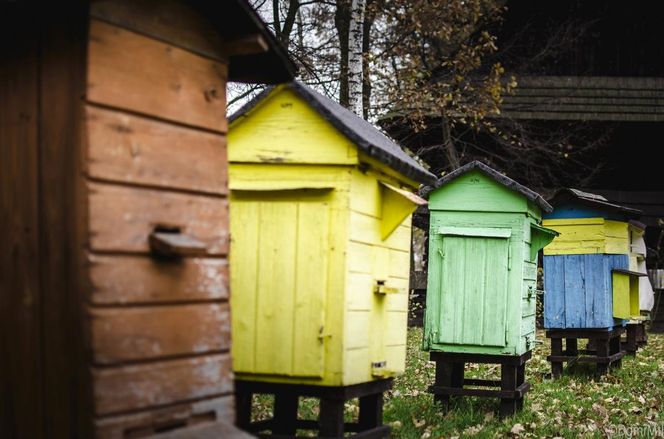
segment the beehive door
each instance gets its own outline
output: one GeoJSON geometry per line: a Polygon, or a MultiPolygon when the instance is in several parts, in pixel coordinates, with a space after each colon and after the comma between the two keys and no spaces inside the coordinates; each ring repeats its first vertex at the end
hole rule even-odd
{"type": "Polygon", "coordinates": [[[254,191],[234,191],[231,210],[232,262],[231,278],[234,340],[233,347],[234,370],[241,373],[280,375],[303,377],[322,377],[324,370],[324,323],[329,244],[329,210],[328,191],[285,190],[264,192],[254,191]]]}
{"type": "Polygon", "coordinates": [[[447,227],[441,229],[434,242],[434,250],[430,256],[430,269],[434,272],[429,280],[435,282],[435,291],[439,291],[437,314],[438,318],[434,320],[437,343],[479,346],[506,346],[506,308],[508,288],[509,252],[510,229],[465,228],[447,227]]]}

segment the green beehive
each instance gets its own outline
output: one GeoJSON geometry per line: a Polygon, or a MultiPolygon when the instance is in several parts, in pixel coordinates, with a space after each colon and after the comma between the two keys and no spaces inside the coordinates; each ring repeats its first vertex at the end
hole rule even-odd
{"type": "Polygon", "coordinates": [[[430,220],[428,281],[423,348],[429,351],[498,355],[522,355],[532,349],[535,337],[536,285],[537,277],[537,253],[556,236],[555,232],[540,226],[542,211],[548,212],[553,209],[541,196],[480,162],[472,162],[441,178],[434,186],[424,191],[429,200],[430,220]]]}

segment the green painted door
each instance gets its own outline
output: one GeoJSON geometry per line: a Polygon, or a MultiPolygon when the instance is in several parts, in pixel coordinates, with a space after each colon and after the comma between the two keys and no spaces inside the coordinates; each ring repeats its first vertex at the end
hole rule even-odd
{"type": "Polygon", "coordinates": [[[435,309],[426,311],[435,313],[430,320],[434,325],[434,342],[442,344],[501,347],[506,345],[506,317],[509,267],[510,261],[509,243],[510,229],[494,228],[477,228],[441,227],[433,242],[433,251],[430,255],[430,293],[437,294],[437,300],[432,301],[435,309]]]}

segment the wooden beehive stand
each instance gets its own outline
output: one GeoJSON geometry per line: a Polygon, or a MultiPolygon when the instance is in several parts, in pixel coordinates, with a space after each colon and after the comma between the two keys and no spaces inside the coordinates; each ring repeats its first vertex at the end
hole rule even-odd
{"type": "Polygon", "coordinates": [[[610,330],[586,329],[559,329],[546,331],[546,337],[551,339],[551,355],[546,358],[551,364],[553,378],[559,378],[563,373],[564,362],[569,366],[575,363],[596,363],[596,376],[601,376],[607,373],[610,367],[620,368],[622,359],[625,353],[621,348],[621,336],[626,330],[622,327],[615,327],[610,330]],[[578,349],[578,339],[587,339],[592,342],[593,348],[585,349],[578,349]],[[563,339],[565,339],[565,349],[563,349],[563,339]]]}
{"type": "Polygon", "coordinates": [[[639,348],[644,347],[647,343],[647,335],[644,322],[639,323],[631,323],[626,325],[625,339],[621,341],[621,348],[627,355],[636,355],[639,348]]]}
{"type": "Polygon", "coordinates": [[[319,386],[300,384],[272,383],[256,381],[236,380],[237,426],[245,430],[254,433],[259,437],[280,438],[295,438],[298,430],[317,430],[320,437],[331,438],[344,438],[347,432],[356,433],[349,437],[360,439],[376,439],[390,436],[390,427],[382,424],[383,414],[383,392],[391,388],[393,380],[391,378],[346,386],[319,386]],[[266,420],[251,422],[252,397],[258,394],[274,394],[273,418],[266,420]],[[319,420],[299,419],[297,414],[300,397],[314,397],[320,400],[319,420]],[[344,422],[344,403],[354,398],[359,398],[359,418],[357,422],[344,422]]]}
{"type": "Polygon", "coordinates": [[[450,396],[472,396],[500,398],[500,417],[511,416],[523,408],[523,400],[525,395],[530,389],[530,384],[525,381],[525,363],[531,358],[532,350],[520,355],[507,356],[503,355],[473,354],[437,352],[430,352],[430,360],[436,363],[435,383],[427,389],[434,395],[434,401],[441,403],[444,410],[449,410],[450,396]],[[465,363],[501,364],[501,380],[464,378],[465,363]],[[498,390],[476,387],[498,387],[498,390]]]}

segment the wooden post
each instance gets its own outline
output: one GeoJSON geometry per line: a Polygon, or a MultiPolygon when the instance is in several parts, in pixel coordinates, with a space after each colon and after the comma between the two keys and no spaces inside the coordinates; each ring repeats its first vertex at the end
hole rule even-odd
{"type": "Polygon", "coordinates": [[[296,435],[297,426],[298,396],[292,393],[283,392],[275,394],[273,434],[296,435]]]}
{"type": "MultiPolygon", "coordinates": [[[[442,360],[436,360],[436,369],[434,385],[447,387],[451,386],[452,374],[450,364],[442,360]]],[[[434,402],[440,403],[444,411],[447,411],[449,408],[450,395],[434,394],[434,402]]]]}
{"type": "MultiPolygon", "coordinates": [[[[551,352],[552,356],[562,356],[562,338],[558,337],[551,337],[551,352]]],[[[561,376],[563,372],[563,362],[559,361],[551,361],[552,373],[552,377],[555,379],[561,376]]]]}
{"type": "MultiPolygon", "coordinates": [[[[611,338],[609,342],[609,355],[613,356],[615,354],[621,352],[621,348],[620,335],[611,338]]],[[[622,364],[622,360],[621,358],[614,361],[611,365],[612,367],[617,369],[621,368],[622,364]]]]}
{"type": "MultiPolygon", "coordinates": [[[[517,381],[516,383],[517,387],[522,385],[525,381],[525,363],[517,367],[517,381]]],[[[516,408],[519,411],[523,409],[524,397],[522,396],[517,399],[516,408]]]]}
{"type": "Polygon", "coordinates": [[[344,436],[344,399],[328,398],[321,398],[320,403],[319,426],[319,436],[326,437],[340,438],[344,436]]]}
{"type": "Polygon", "coordinates": [[[251,422],[252,402],[252,398],[253,394],[251,392],[239,391],[236,390],[235,398],[236,404],[236,425],[241,428],[247,430],[250,426],[251,422]]]}
{"type": "MultiPolygon", "coordinates": [[[[514,391],[517,387],[517,366],[509,364],[501,364],[501,391],[514,391]]],[[[516,413],[517,405],[516,399],[512,398],[501,398],[500,407],[500,416],[503,417],[511,416],[516,413]]]]}
{"type": "Polygon", "coordinates": [[[575,338],[566,338],[566,342],[565,346],[566,350],[566,355],[573,356],[578,355],[578,346],[577,339],[575,338]]]}
{"type": "Polygon", "coordinates": [[[374,428],[382,425],[383,413],[383,393],[376,393],[359,398],[359,425],[360,431],[374,428]]]}
{"type": "MultiPolygon", "coordinates": [[[[596,341],[597,359],[609,357],[609,351],[610,353],[609,344],[609,338],[597,338],[596,341]]],[[[599,376],[603,375],[607,373],[609,364],[602,362],[597,362],[597,367],[596,374],[599,376]]]]}

